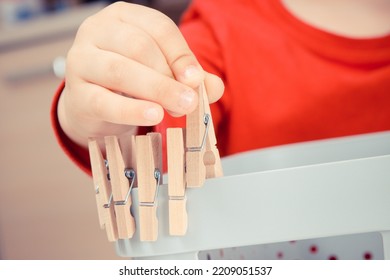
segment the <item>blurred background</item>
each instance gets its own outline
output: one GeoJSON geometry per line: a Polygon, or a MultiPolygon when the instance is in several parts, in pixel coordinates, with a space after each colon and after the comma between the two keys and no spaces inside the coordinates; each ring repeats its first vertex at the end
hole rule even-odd
{"type": "MultiPolygon", "coordinates": [[[[64,61],[67,51],[70,47],[78,27],[86,17],[97,12],[110,2],[104,1],[49,0],[0,0],[0,9],[0,157],[0,259],[117,259],[113,243],[108,242],[104,232],[99,227],[92,180],[75,167],[65,156],[54,139],[50,123],[50,106],[52,98],[64,74],[64,61]]],[[[147,0],[143,1],[128,1],[153,7],[165,13],[177,22],[182,12],[188,4],[189,0],[147,0]]]]}

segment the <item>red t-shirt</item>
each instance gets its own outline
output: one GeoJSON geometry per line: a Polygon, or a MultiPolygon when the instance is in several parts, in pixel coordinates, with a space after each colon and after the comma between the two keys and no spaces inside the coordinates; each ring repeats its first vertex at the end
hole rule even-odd
{"type": "MultiPolygon", "coordinates": [[[[222,77],[225,83],[226,90],[221,100],[212,106],[212,113],[218,141],[218,147],[222,156],[277,145],[380,131],[390,130],[390,36],[373,39],[351,39],[335,35],[310,26],[291,15],[279,1],[194,0],[183,19],[181,29],[191,48],[205,69],[222,77]]],[[[89,172],[89,160],[87,151],[70,142],[60,129],[56,116],[56,105],[62,86],[54,100],[52,117],[54,126],[60,142],[66,151],[82,169],[89,172]]],[[[184,118],[176,119],[167,116],[155,129],[163,133],[167,127],[184,126],[184,118]]]]}

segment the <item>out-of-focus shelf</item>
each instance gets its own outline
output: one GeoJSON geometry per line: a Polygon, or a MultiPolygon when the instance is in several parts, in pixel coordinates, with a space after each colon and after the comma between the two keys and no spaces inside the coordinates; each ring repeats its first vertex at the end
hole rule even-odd
{"type": "Polygon", "coordinates": [[[103,7],[95,4],[81,7],[77,10],[61,13],[0,31],[0,124],[1,138],[0,153],[3,159],[0,163],[0,259],[117,259],[114,245],[108,242],[104,232],[99,228],[94,190],[91,178],[81,172],[65,155],[56,142],[50,123],[50,103],[61,79],[55,76],[51,68],[53,60],[59,56],[65,56],[73,41],[77,28],[84,19],[103,7]]]}
{"type": "Polygon", "coordinates": [[[40,44],[44,41],[51,40],[68,35],[74,35],[78,27],[87,16],[95,13],[102,9],[105,4],[98,1],[97,3],[81,5],[76,8],[69,9],[62,12],[55,13],[9,26],[4,26],[0,28],[0,51],[13,50],[16,48],[24,47],[31,44],[40,44]]]}

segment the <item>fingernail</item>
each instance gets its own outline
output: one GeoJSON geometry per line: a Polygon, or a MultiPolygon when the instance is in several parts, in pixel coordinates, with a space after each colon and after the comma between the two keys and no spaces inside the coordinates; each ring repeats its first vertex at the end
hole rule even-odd
{"type": "Polygon", "coordinates": [[[195,97],[195,93],[189,90],[182,92],[180,96],[179,102],[179,106],[185,110],[190,109],[188,108],[192,107],[195,97]]]}
{"type": "Polygon", "coordinates": [[[198,78],[201,74],[199,68],[193,65],[191,65],[186,68],[184,72],[184,78],[187,79],[191,79],[198,78]]]}
{"type": "Polygon", "coordinates": [[[149,120],[150,121],[154,122],[159,120],[159,113],[157,109],[155,108],[150,108],[144,111],[144,115],[145,119],[149,120]]]}

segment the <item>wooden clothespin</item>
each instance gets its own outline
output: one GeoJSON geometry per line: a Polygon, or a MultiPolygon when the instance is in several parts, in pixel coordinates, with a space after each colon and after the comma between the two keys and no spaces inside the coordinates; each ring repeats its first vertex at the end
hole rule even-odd
{"type": "Polygon", "coordinates": [[[218,150],[216,147],[216,143],[217,143],[208,99],[206,89],[203,83],[199,88],[199,104],[195,111],[187,115],[186,132],[186,181],[187,187],[202,187],[206,178],[218,177],[223,175],[222,167],[218,150]]]}
{"type": "Polygon", "coordinates": [[[103,230],[105,228],[108,239],[111,242],[118,240],[118,233],[114,210],[114,206],[111,206],[110,199],[111,189],[110,184],[108,180],[108,175],[107,170],[103,156],[98,143],[96,139],[89,139],[88,144],[94,185],[95,186],[96,198],[99,220],[100,226],[103,230]]]}
{"type": "Polygon", "coordinates": [[[138,183],[139,207],[139,219],[140,241],[153,241],[157,240],[158,232],[158,222],[156,214],[157,207],[158,189],[162,179],[162,143],[161,134],[157,133],[149,133],[146,135],[136,136],[136,151],[137,161],[138,183]]]}
{"type": "Polygon", "coordinates": [[[169,229],[170,235],[174,235],[181,236],[186,234],[188,222],[186,208],[186,203],[187,199],[185,193],[185,158],[184,135],[182,128],[167,128],[167,147],[168,169],[168,184],[169,206],[169,229]]]}
{"type": "MultiPolygon", "coordinates": [[[[118,228],[118,235],[120,239],[127,239],[132,237],[135,231],[135,222],[130,210],[131,204],[131,192],[133,185],[134,187],[136,172],[134,166],[126,166],[124,158],[128,160],[129,156],[123,157],[117,136],[107,136],[105,138],[107,158],[109,166],[110,179],[112,188],[113,200],[118,228]]],[[[134,141],[132,137],[129,145],[134,141]]]]}

